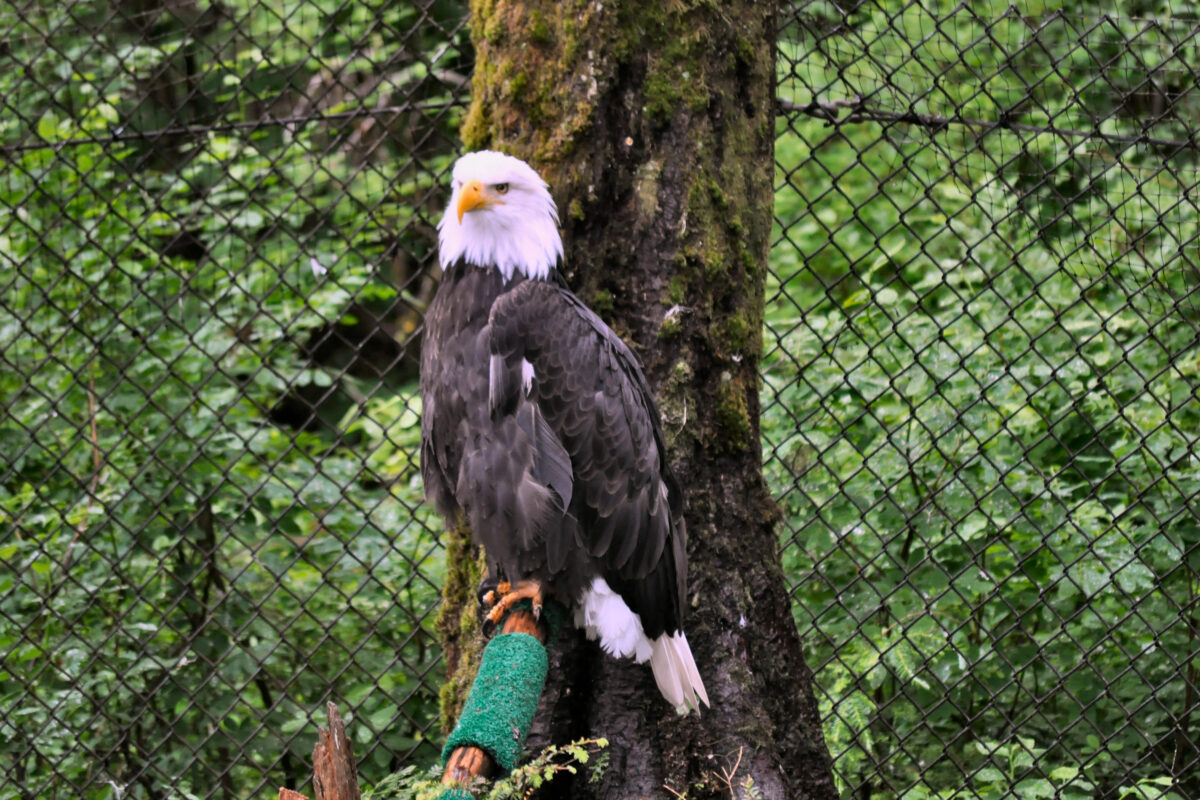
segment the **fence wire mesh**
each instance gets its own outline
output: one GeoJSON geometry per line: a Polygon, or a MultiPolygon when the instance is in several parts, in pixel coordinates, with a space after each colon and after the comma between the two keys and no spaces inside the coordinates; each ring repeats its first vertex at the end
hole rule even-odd
{"type": "Polygon", "coordinates": [[[807,638],[839,780],[847,796],[892,798],[1200,797],[1197,714],[1200,535],[1197,527],[1196,374],[1198,24],[1160,5],[954,3],[801,3],[780,36],[777,214],[763,377],[763,438],[769,473],[785,511],[784,560],[794,581],[796,619],[807,638]]]}
{"type": "Polygon", "coordinates": [[[5,163],[0,185],[2,424],[0,638],[4,797],[248,797],[306,783],[317,713],[330,698],[352,717],[364,774],[377,778],[410,759],[431,760],[441,658],[431,629],[443,567],[413,465],[418,438],[413,337],[433,283],[427,273],[472,58],[460,2],[83,2],[3,4],[0,130],[5,163]]]}
{"type": "MultiPolygon", "coordinates": [[[[433,628],[442,560],[416,472],[415,338],[433,285],[435,232],[472,64],[463,3],[216,0],[81,1],[0,5],[0,265],[0,707],[1,797],[248,797],[305,782],[318,711],[329,698],[351,716],[364,780],[433,756],[440,663],[433,628]]],[[[762,388],[765,467],[785,513],[780,540],[843,794],[859,798],[1198,797],[1200,653],[1196,308],[1199,23],[1150,2],[1124,6],[876,1],[849,6],[803,1],[789,8],[780,31],[776,215],[762,388]]]]}

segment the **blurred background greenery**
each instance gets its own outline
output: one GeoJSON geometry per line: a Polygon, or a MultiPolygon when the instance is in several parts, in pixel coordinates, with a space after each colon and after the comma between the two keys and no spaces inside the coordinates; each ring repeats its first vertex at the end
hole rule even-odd
{"type": "Polygon", "coordinates": [[[1197,671],[1198,465],[1196,223],[1197,20],[1176,18],[1165,4],[880,3],[862,3],[842,15],[830,4],[806,4],[780,41],[780,98],[796,109],[839,99],[862,107],[859,123],[788,113],[779,119],[777,229],[768,299],[762,430],[769,477],[785,510],[784,562],[795,584],[795,617],[806,635],[839,779],[848,796],[921,798],[1192,797],[1200,793],[1195,724],[1197,671]]]}
{"type": "MultiPolygon", "coordinates": [[[[83,1],[0,5],[0,150],[0,564],[0,797],[253,797],[304,784],[319,711],[332,698],[351,720],[364,783],[436,756],[440,661],[432,629],[442,571],[436,522],[420,501],[415,353],[433,278],[435,231],[473,59],[460,2],[83,1]]],[[[781,547],[842,793],[855,798],[1182,798],[1200,796],[1196,720],[1200,611],[1195,323],[1198,23],[1163,3],[868,2],[845,7],[815,0],[789,6],[780,31],[776,215],[763,364],[762,433],[767,475],[784,512],[781,547]]]]}

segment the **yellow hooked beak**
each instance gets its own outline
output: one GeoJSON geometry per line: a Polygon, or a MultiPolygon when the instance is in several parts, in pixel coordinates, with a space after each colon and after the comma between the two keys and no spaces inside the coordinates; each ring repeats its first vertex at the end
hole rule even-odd
{"type": "Polygon", "coordinates": [[[457,215],[460,225],[466,212],[481,208],[486,208],[500,201],[489,192],[479,180],[471,180],[462,187],[457,208],[457,215]]]}

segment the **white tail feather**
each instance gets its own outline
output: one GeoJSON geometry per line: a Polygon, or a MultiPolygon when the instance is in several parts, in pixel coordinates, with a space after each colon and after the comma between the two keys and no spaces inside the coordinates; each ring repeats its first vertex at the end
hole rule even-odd
{"type": "Polygon", "coordinates": [[[711,705],[684,633],[664,634],[652,641],[645,635],[640,618],[602,578],[596,578],[583,596],[575,611],[575,625],[584,629],[590,639],[598,639],[605,652],[618,657],[633,657],[639,664],[649,660],[657,684],[664,697],[682,713],[700,705],[711,705]]]}
{"type": "Polygon", "coordinates": [[[650,662],[658,687],[666,699],[679,710],[685,712],[693,708],[698,710],[700,702],[708,706],[709,700],[684,633],[680,632],[674,635],[665,634],[654,640],[650,662]]]}

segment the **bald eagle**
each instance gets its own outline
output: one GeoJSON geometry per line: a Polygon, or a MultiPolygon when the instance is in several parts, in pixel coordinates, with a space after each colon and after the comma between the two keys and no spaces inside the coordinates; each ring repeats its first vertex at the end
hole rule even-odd
{"type": "Polygon", "coordinates": [[[559,270],[563,256],[556,206],[544,180],[522,160],[486,150],[462,156],[453,168],[452,197],[439,226],[440,287],[427,311],[421,359],[422,429],[421,466],[426,495],[447,520],[465,518],[488,557],[490,576],[502,594],[488,618],[495,622],[516,599],[529,598],[538,614],[545,595],[557,598],[573,609],[574,621],[610,655],[650,662],[659,690],[680,711],[709,702],[683,629],[687,561],[682,492],[668,465],[658,413],[637,358],[623,341],[567,287],[559,270]]]}

